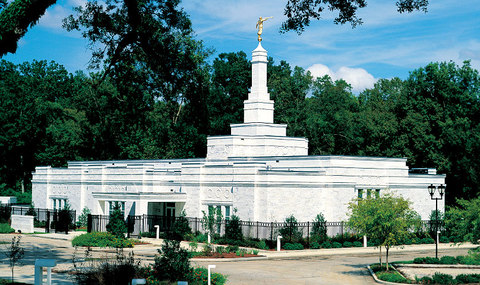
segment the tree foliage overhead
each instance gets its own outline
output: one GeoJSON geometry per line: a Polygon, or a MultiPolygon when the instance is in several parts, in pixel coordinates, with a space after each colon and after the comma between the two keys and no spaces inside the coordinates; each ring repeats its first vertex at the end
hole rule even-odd
{"type": "MultiPolygon", "coordinates": [[[[326,10],[333,11],[338,13],[334,20],[334,24],[343,24],[350,23],[354,27],[363,23],[361,18],[357,16],[358,9],[363,8],[367,6],[367,0],[288,0],[285,7],[284,13],[288,19],[282,24],[281,31],[285,32],[293,30],[300,34],[310,25],[311,20],[320,20],[326,10]]],[[[397,10],[400,13],[418,11],[427,12],[428,0],[400,0],[396,2],[397,10]]]]}
{"type": "Polygon", "coordinates": [[[36,24],[40,18],[45,12],[47,8],[56,3],[56,0],[16,0],[8,4],[6,0],[2,0],[0,3],[0,57],[8,53],[16,53],[18,40],[24,36],[28,29],[36,24]]]}

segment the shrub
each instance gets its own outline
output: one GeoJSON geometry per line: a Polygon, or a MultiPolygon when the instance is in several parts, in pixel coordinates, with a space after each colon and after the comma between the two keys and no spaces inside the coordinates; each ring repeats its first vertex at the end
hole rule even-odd
{"type": "Polygon", "coordinates": [[[89,258],[89,252],[88,249],[85,257],[90,261],[79,264],[77,264],[74,257],[74,269],[78,273],[73,276],[77,284],[98,284],[102,285],[111,284],[127,285],[136,276],[140,274],[140,270],[139,261],[136,262],[131,252],[128,257],[125,257],[122,250],[117,250],[116,254],[116,258],[106,258],[99,261],[96,259],[89,258]]]}
{"type": "Polygon", "coordinates": [[[239,240],[239,241],[243,240],[243,235],[239,217],[235,214],[236,213],[237,209],[234,209],[234,213],[232,216],[231,214],[230,220],[227,221],[225,229],[225,237],[228,239],[239,240]]]}
{"type": "Polygon", "coordinates": [[[480,274],[460,274],[456,276],[455,280],[459,283],[480,283],[480,274]]]}
{"type": "Polygon", "coordinates": [[[283,249],[288,250],[303,250],[304,248],[302,244],[298,243],[293,243],[295,244],[290,243],[286,243],[283,245],[283,249]]]}
{"type": "MultiPolygon", "coordinates": [[[[204,267],[200,267],[191,270],[188,275],[188,281],[193,283],[194,284],[206,284],[206,280],[208,279],[208,269],[204,267]]],[[[217,273],[213,272],[212,274],[211,272],[211,284],[214,285],[221,285],[226,284],[227,278],[226,276],[219,273],[217,273]]]]}
{"type": "Polygon", "coordinates": [[[132,240],[128,240],[123,238],[119,239],[112,234],[107,232],[94,232],[92,233],[87,233],[80,235],[76,237],[72,240],[72,246],[99,247],[112,247],[116,248],[133,247],[134,242],[132,240]]]}
{"type": "Polygon", "coordinates": [[[442,273],[436,272],[432,277],[433,282],[439,284],[456,284],[455,280],[454,279],[451,275],[442,273]]]}
{"type": "Polygon", "coordinates": [[[354,241],[353,244],[354,247],[363,247],[363,243],[358,241],[354,241]]]}
{"type": "Polygon", "coordinates": [[[154,232],[140,232],[140,236],[142,237],[151,238],[156,238],[156,233],[154,232]]]}
{"type": "Polygon", "coordinates": [[[319,213],[315,218],[314,222],[313,222],[311,234],[311,239],[319,243],[326,241],[327,237],[327,232],[326,221],[323,214],[319,213]]]}
{"type": "Polygon", "coordinates": [[[226,249],[222,246],[219,246],[215,247],[215,252],[221,254],[222,254],[226,252],[226,249]]]}
{"type": "Polygon", "coordinates": [[[192,252],[196,252],[198,247],[198,243],[195,241],[193,241],[189,243],[190,249],[191,247],[192,252]]]}
{"type": "Polygon", "coordinates": [[[403,244],[407,245],[411,245],[412,243],[412,239],[408,238],[406,238],[403,242],[403,244]]]}
{"type": "Polygon", "coordinates": [[[262,240],[257,243],[257,247],[264,250],[268,250],[269,248],[264,240],[262,240]]]}
{"type": "Polygon", "coordinates": [[[259,251],[260,250],[255,250],[254,248],[251,252],[251,254],[256,255],[258,255],[259,251]]]}
{"type": "Polygon", "coordinates": [[[106,227],[107,231],[112,234],[118,238],[122,238],[123,239],[125,238],[125,234],[127,231],[127,226],[122,212],[121,209],[120,203],[116,202],[115,203],[113,209],[109,216],[109,221],[106,227]]]}
{"type": "Polygon", "coordinates": [[[444,256],[440,258],[440,263],[443,264],[457,264],[457,259],[455,257],[451,256],[444,256]]]}
{"type": "Polygon", "coordinates": [[[207,243],[203,247],[202,252],[204,256],[211,256],[213,252],[214,249],[212,245],[207,243]]]}
{"type": "Polygon", "coordinates": [[[9,221],[11,217],[11,209],[13,209],[9,206],[0,205],[0,223],[5,223],[9,222],[9,221]]]}
{"type": "Polygon", "coordinates": [[[207,235],[203,234],[199,234],[193,239],[199,243],[205,243],[208,239],[207,235]]]}
{"type": "Polygon", "coordinates": [[[81,227],[87,227],[88,219],[88,215],[92,213],[88,207],[84,207],[82,210],[82,212],[79,217],[78,220],[78,226],[81,227]]]}
{"type": "Polygon", "coordinates": [[[237,245],[230,245],[226,247],[226,251],[229,253],[231,252],[235,252],[239,250],[239,246],[237,245]]]}
{"type": "Polygon", "coordinates": [[[353,247],[353,243],[349,242],[350,241],[346,241],[341,245],[344,247],[353,247]]]}
{"type": "Polygon", "coordinates": [[[314,242],[310,244],[310,248],[313,249],[319,249],[320,247],[320,245],[316,242],[314,242]]]}
{"type": "Polygon", "coordinates": [[[332,248],[341,248],[342,246],[342,244],[338,242],[333,242],[332,244],[332,248]]]}
{"type": "Polygon", "coordinates": [[[417,283],[422,284],[433,284],[434,282],[432,278],[428,276],[424,276],[424,277],[418,279],[416,278],[417,283]]]}
{"type": "Polygon", "coordinates": [[[183,210],[181,214],[179,217],[176,217],[174,222],[171,228],[167,233],[167,239],[178,240],[184,240],[186,235],[190,233],[191,233],[191,229],[185,213],[183,210]]]}
{"type": "Polygon", "coordinates": [[[440,236],[440,243],[449,243],[450,241],[450,239],[446,236],[440,236]]]}
{"type": "Polygon", "coordinates": [[[302,239],[302,234],[299,230],[298,227],[298,223],[296,219],[292,214],[291,216],[290,216],[286,218],[284,227],[280,228],[279,231],[280,235],[284,238],[285,241],[292,242],[297,242],[302,239]]]}
{"type": "Polygon", "coordinates": [[[245,249],[240,249],[236,251],[236,256],[239,256],[244,257],[244,256],[247,252],[247,250],[245,249]]]}
{"type": "Polygon", "coordinates": [[[384,272],[377,272],[376,274],[379,279],[385,281],[389,282],[402,283],[406,283],[407,281],[407,279],[402,276],[397,272],[395,271],[386,272],[382,271],[384,272]]]}
{"type": "Polygon", "coordinates": [[[0,226],[0,233],[12,233],[16,231],[12,228],[11,227],[8,223],[1,223],[0,226]]]}
{"type": "Polygon", "coordinates": [[[420,240],[421,245],[422,244],[434,244],[435,242],[436,241],[431,238],[427,237],[420,240]]]}
{"type": "Polygon", "coordinates": [[[323,248],[332,248],[332,244],[330,242],[326,241],[324,242],[320,245],[322,249],[323,248]]]}
{"type": "Polygon", "coordinates": [[[157,250],[162,256],[155,256],[155,262],[153,267],[156,272],[156,276],[157,280],[167,280],[171,281],[182,280],[187,280],[190,270],[190,264],[188,252],[184,249],[180,247],[180,241],[176,240],[171,240],[165,239],[161,250],[157,250]]]}

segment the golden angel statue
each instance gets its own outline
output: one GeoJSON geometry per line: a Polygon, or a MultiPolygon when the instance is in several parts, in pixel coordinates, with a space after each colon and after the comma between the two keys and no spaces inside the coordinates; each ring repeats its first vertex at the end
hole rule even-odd
{"type": "Polygon", "coordinates": [[[258,37],[258,41],[261,42],[262,40],[261,35],[263,31],[263,22],[264,22],[269,19],[274,18],[272,17],[267,17],[265,18],[259,17],[259,20],[257,21],[256,28],[258,28],[258,32],[257,33],[258,37]]]}

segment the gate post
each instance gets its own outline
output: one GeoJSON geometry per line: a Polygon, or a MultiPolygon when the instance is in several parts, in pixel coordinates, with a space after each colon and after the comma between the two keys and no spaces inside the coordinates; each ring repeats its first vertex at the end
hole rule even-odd
{"type": "Polygon", "coordinates": [[[46,212],[46,219],[45,232],[48,233],[50,232],[50,212],[48,209],[46,212]]]}

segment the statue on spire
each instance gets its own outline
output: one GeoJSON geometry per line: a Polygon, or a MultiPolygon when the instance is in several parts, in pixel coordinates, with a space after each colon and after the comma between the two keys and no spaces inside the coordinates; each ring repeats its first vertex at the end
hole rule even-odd
{"type": "Polygon", "coordinates": [[[257,21],[256,28],[258,28],[258,32],[257,33],[258,37],[258,41],[261,42],[262,40],[261,35],[263,31],[263,22],[269,19],[274,18],[272,17],[267,17],[265,18],[259,17],[259,20],[257,21]]]}

